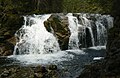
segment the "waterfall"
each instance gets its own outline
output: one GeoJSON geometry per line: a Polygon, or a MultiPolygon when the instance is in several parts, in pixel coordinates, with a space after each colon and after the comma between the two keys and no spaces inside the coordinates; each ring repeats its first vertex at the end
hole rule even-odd
{"type": "Polygon", "coordinates": [[[105,46],[107,42],[107,30],[111,28],[112,26],[113,28],[113,18],[109,15],[93,14],[82,13],[78,13],[74,14],[71,13],[67,14],[67,15],[69,23],[69,28],[71,32],[71,34],[69,42],[69,49],[73,49],[84,48],[98,46],[105,46]]]}
{"type": "MultiPolygon", "coordinates": [[[[82,22],[83,20],[83,25],[87,28],[88,28],[90,34],[92,45],[93,47],[95,42],[94,41],[94,40],[92,28],[90,21],[84,16],[81,18],[83,18],[82,22]]],[[[87,33],[86,32],[86,34],[87,34],[87,33]]]]}
{"type": "Polygon", "coordinates": [[[70,15],[70,17],[68,13],[68,15],[69,27],[71,34],[69,42],[69,44],[68,48],[71,49],[79,49],[79,45],[78,32],[78,21],[76,17],[70,15]]]}
{"type": "MultiPolygon", "coordinates": [[[[24,16],[24,25],[15,33],[16,39],[16,44],[14,50],[13,58],[17,59],[18,60],[23,63],[29,64],[33,63],[44,64],[55,63],[67,60],[74,58],[74,54],[76,51],[78,55],[80,53],[78,52],[85,54],[81,49],[82,48],[88,48],[100,50],[101,48],[98,46],[102,46],[102,48],[106,48],[104,46],[106,45],[107,41],[107,32],[112,26],[113,28],[113,18],[109,15],[94,14],[78,13],[72,14],[74,13],[68,13],[67,15],[57,14],[58,15],[57,19],[61,21],[57,21],[53,20],[49,17],[53,14],[35,15],[31,15],[24,16]],[[63,31],[59,33],[63,33],[66,34],[63,30],[64,28],[66,32],[70,30],[69,44],[68,43],[64,46],[68,45],[68,50],[62,51],[60,49],[59,44],[61,43],[58,43],[59,37],[58,38],[55,34],[57,33],[56,31],[63,31]],[[54,30],[54,28],[52,27],[47,27],[50,28],[51,32],[48,32],[44,24],[46,23],[44,22],[49,20],[50,21],[60,22],[57,24],[52,24],[48,22],[48,26],[54,25],[59,26],[59,23],[60,24],[67,23],[63,28],[54,30]],[[61,18],[66,17],[69,19],[66,19],[64,23],[63,20],[61,18]],[[68,30],[66,26],[68,26],[68,30]],[[74,53],[69,53],[72,52],[74,53]],[[60,18],[59,17],[60,15],[60,18]]],[[[60,36],[67,36],[68,38],[68,35],[60,35],[60,36]]],[[[68,32],[67,33],[68,34],[68,32]]]]}
{"type": "Polygon", "coordinates": [[[97,44],[100,46],[105,45],[107,41],[106,38],[107,40],[107,30],[101,23],[97,22],[96,21],[97,31],[97,44]]]}
{"type": "Polygon", "coordinates": [[[40,15],[28,16],[24,16],[24,21],[25,21],[23,26],[17,31],[15,35],[17,39],[17,43],[16,43],[14,51],[14,55],[18,55],[31,54],[31,55],[34,54],[40,54],[51,53],[60,51],[59,45],[56,38],[53,34],[48,32],[44,26],[44,21],[46,21],[51,15],[52,14],[48,14],[44,15],[40,15]]]}
{"type": "MultiPolygon", "coordinates": [[[[69,23],[68,27],[70,31],[71,35],[69,38],[69,42],[68,49],[76,49],[92,47],[97,46],[105,46],[107,42],[107,32],[112,26],[113,28],[113,19],[110,15],[92,14],[82,13],[78,13],[72,14],[74,13],[69,13],[65,16],[68,17],[68,23],[69,23]]],[[[50,14],[46,14],[44,15],[38,15],[28,16],[24,16],[24,21],[25,21],[23,26],[17,31],[15,35],[17,39],[17,42],[14,49],[14,55],[35,54],[40,54],[51,53],[60,51],[59,45],[57,39],[54,35],[55,33],[53,29],[51,27],[52,32],[51,33],[47,31],[44,25],[44,21],[45,21],[52,15],[50,14]]]]}

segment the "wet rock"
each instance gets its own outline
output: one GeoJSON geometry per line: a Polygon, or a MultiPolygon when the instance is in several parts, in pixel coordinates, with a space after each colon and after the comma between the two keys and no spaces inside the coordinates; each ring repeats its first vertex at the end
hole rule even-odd
{"type": "Polygon", "coordinates": [[[81,73],[79,77],[76,78],[105,78],[100,75],[104,73],[104,71],[102,71],[102,62],[98,62],[100,63],[96,63],[90,64],[85,66],[85,68],[81,73]]]}
{"type": "Polygon", "coordinates": [[[69,38],[70,36],[70,31],[68,27],[68,18],[63,14],[52,14],[50,18],[46,21],[44,22],[45,28],[46,26],[47,31],[52,33],[57,37],[58,41],[59,44],[61,49],[64,50],[68,49],[69,38]]]}
{"type": "Polygon", "coordinates": [[[35,67],[35,68],[34,72],[37,73],[42,72],[40,73],[44,73],[48,72],[46,68],[42,66],[38,65],[40,66],[35,67]]]}
{"type": "Polygon", "coordinates": [[[34,77],[37,78],[43,78],[44,75],[41,73],[35,73],[34,77]]]}
{"type": "Polygon", "coordinates": [[[56,66],[57,65],[51,65],[47,67],[42,66],[40,65],[36,67],[32,66],[23,66],[13,65],[9,65],[11,66],[6,66],[0,67],[0,78],[60,78],[59,75],[58,70],[56,66]]]}
{"type": "Polygon", "coordinates": [[[39,66],[35,67],[34,72],[34,78],[58,78],[57,66],[55,65],[48,65],[48,67],[39,66]]]}
{"type": "Polygon", "coordinates": [[[50,77],[51,78],[59,78],[59,75],[57,71],[55,70],[51,70],[53,71],[49,71],[48,74],[50,77]]]}
{"type": "Polygon", "coordinates": [[[1,78],[7,77],[11,74],[10,73],[9,71],[5,69],[1,75],[1,78]]]}
{"type": "Polygon", "coordinates": [[[55,65],[49,65],[48,68],[50,70],[57,70],[57,66],[55,65]]]}

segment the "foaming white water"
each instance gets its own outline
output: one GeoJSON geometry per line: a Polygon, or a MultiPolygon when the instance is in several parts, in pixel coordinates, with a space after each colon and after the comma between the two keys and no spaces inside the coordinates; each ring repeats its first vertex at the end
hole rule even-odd
{"type": "Polygon", "coordinates": [[[96,46],[94,47],[90,47],[87,49],[92,49],[97,50],[106,49],[106,46],[96,46]]]}
{"type": "Polygon", "coordinates": [[[104,59],[104,57],[95,57],[92,59],[97,61],[98,60],[104,59]]]}
{"type": "Polygon", "coordinates": [[[14,55],[7,57],[9,58],[13,58],[20,61],[21,63],[26,64],[52,64],[50,63],[54,64],[53,63],[57,64],[59,62],[64,61],[68,61],[74,57],[74,55],[67,53],[69,52],[63,51],[58,51],[60,52],[46,54],[40,54],[26,55],[28,54],[22,55],[14,55]]]}
{"type": "Polygon", "coordinates": [[[78,54],[82,55],[80,54],[86,54],[83,50],[77,49],[75,50],[66,50],[67,52],[74,53],[80,55],[78,54]]]}
{"type": "Polygon", "coordinates": [[[59,45],[57,41],[57,40],[53,34],[48,32],[44,26],[44,21],[46,21],[51,15],[52,14],[48,14],[44,15],[40,15],[28,16],[24,16],[25,23],[24,24],[16,33],[17,34],[15,34],[18,39],[15,47],[14,54],[14,55],[18,54],[16,55],[22,55],[27,54],[31,55],[36,54],[40,54],[51,53],[60,51],[59,45]]]}

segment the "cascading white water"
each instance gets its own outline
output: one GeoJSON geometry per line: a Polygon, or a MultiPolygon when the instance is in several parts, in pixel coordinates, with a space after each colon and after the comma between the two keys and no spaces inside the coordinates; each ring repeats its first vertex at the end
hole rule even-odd
{"type": "Polygon", "coordinates": [[[96,45],[95,44],[94,40],[93,33],[90,21],[88,20],[86,16],[81,17],[83,18],[82,22],[83,20],[83,25],[85,25],[85,27],[89,29],[90,35],[92,39],[91,38],[92,42],[92,46],[96,45]]]}
{"type": "MultiPolygon", "coordinates": [[[[113,18],[108,15],[92,14],[77,13],[78,16],[76,16],[71,13],[70,13],[68,14],[67,15],[69,24],[68,28],[69,27],[71,34],[70,38],[69,39],[69,44],[68,49],[79,49],[81,47],[89,47],[98,46],[102,46],[106,45],[107,34],[107,30],[112,27],[113,27],[113,18]],[[93,24],[94,22],[94,26],[93,24]]],[[[47,15],[40,15],[28,16],[24,16],[25,23],[24,24],[16,33],[16,37],[18,38],[15,48],[14,53],[14,55],[19,54],[39,54],[50,53],[60,51],[59,45],[57,41],[57,40],[53,34],[54,32],[53,30],[52,33],[49,33],[44,26],[43,22],[47,20],[51,15],[49,14],[47,15]]]]}
{"type": "Polygon", "coordinates": [[[97,14],[95,17],[97,20],[95,23],[97,31],[97,44],[98,46],[102,46],[107,44],[107,30],[113,27],[113,18],[109,15],[103,15],[97,14]]]}
{"type": "Polygon", "coordinates": [[[97,31],[97,43],[99,46],[106,45],[107,39],[106,41],[107,37],[107,30],[101,23],[97,22],[96,21],[97,31]]]}
{"type": "Polygon", "coordinates": [[[92,42],[92,46],[94,46],[95,45],[94,40],[92,29],[91,27],[86,27],[88,28],[92,39],[91,38],[92,42]]]}
{"type": "Polygon", "coordinates": [[[53,34],[48,32],[44,26],[44,21],[45,21],[52,15],[50,14],[46,15],[48,14],[44,15],[40,15],[28,16],[24,16],[25,23],[24,24],[16,33],[17,34],[15,34],[18,40],[17,41],[14,52],[14,55],[31,54],[31,55],[36,54],[40,54],[51,53],[60,51],[59,45],[57,41],[57,40],[53,34]]]}
{"type": "Polygon", "coordinates": [[[109,15],[94,14],[90,14],[78,13],[75,15],[74,15],[71,13],[67,14],[67,15],[69,23],[69,28],[71,32],[71,34],[69,42],[69,49],[78,49],[80,47],[88,47],[101,46],[105,46],[107,42],[106,40],[107,38],[107,30],[111,28],[112,26],[113,28],[113,18],[109,15]]]}
{"type": "Polygon", "coordinates": [[[73,16],[70,14],[66,15],[68,16],[69,27],[71,34],[70,39],[69,37],[70,41],[69,39],[69,44],[68,48],[71,49],[79,49],[79,44],[78,33],[78,29],[79,25],[78,27],[78,22],[77,18],[73,16]]]}
{"type": "Polygon", "coordinates": [[[84,34],[81,34],[81,36],[86,35],[85,30],[87,27],[89,29],[90,35],[92,39],[91,38],[92,42],[91,40],[92,43],[92,46],[94,46],[94,40],[93,33],[91,27],[90,21],[85,17],[81,17],[82,23],[83,24],[79,24],[78,21],[77,17],[74,16],[70,13],[67,15],[69,23],[69,28],[71,32],[71,34],[69,42],[69,49],[79,49],[79,48],[82,43],[79,42],[78,33],[80,32],[84,34]],[[80,31],[78,30],[81,29],[80,31]]]}

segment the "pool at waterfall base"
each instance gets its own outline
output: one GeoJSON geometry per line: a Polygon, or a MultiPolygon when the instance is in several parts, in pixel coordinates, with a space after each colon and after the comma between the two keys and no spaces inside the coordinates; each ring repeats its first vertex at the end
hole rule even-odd
{"type": "Polygon", "coordinates": [[[1,57],[0,60],[0,64],[2,69],[8,67],[12,66],[12,67],[16,66],[20,67],[19,66],[24,68],[25,67],[35,67],[41,65],[47,67],[45,66],[52,65],[56,65],[58,68],[57,72],[58,72],[60,76],[58,77],[63,78],[76,78],[84,68],[85,65],[89,65],[94,62],[99,61],[100,61],[100,59],[98,60],[94,60],[94,58],[104,57],[105,55],[105,47],[101,46],[101,47],[99,46],[97,47],[92,47],[87,49],[79,50],[70,50],[62,51],[61,53],[59,52],[54,54],[34,55],[18,55],[5,57],[1,57]]]}

